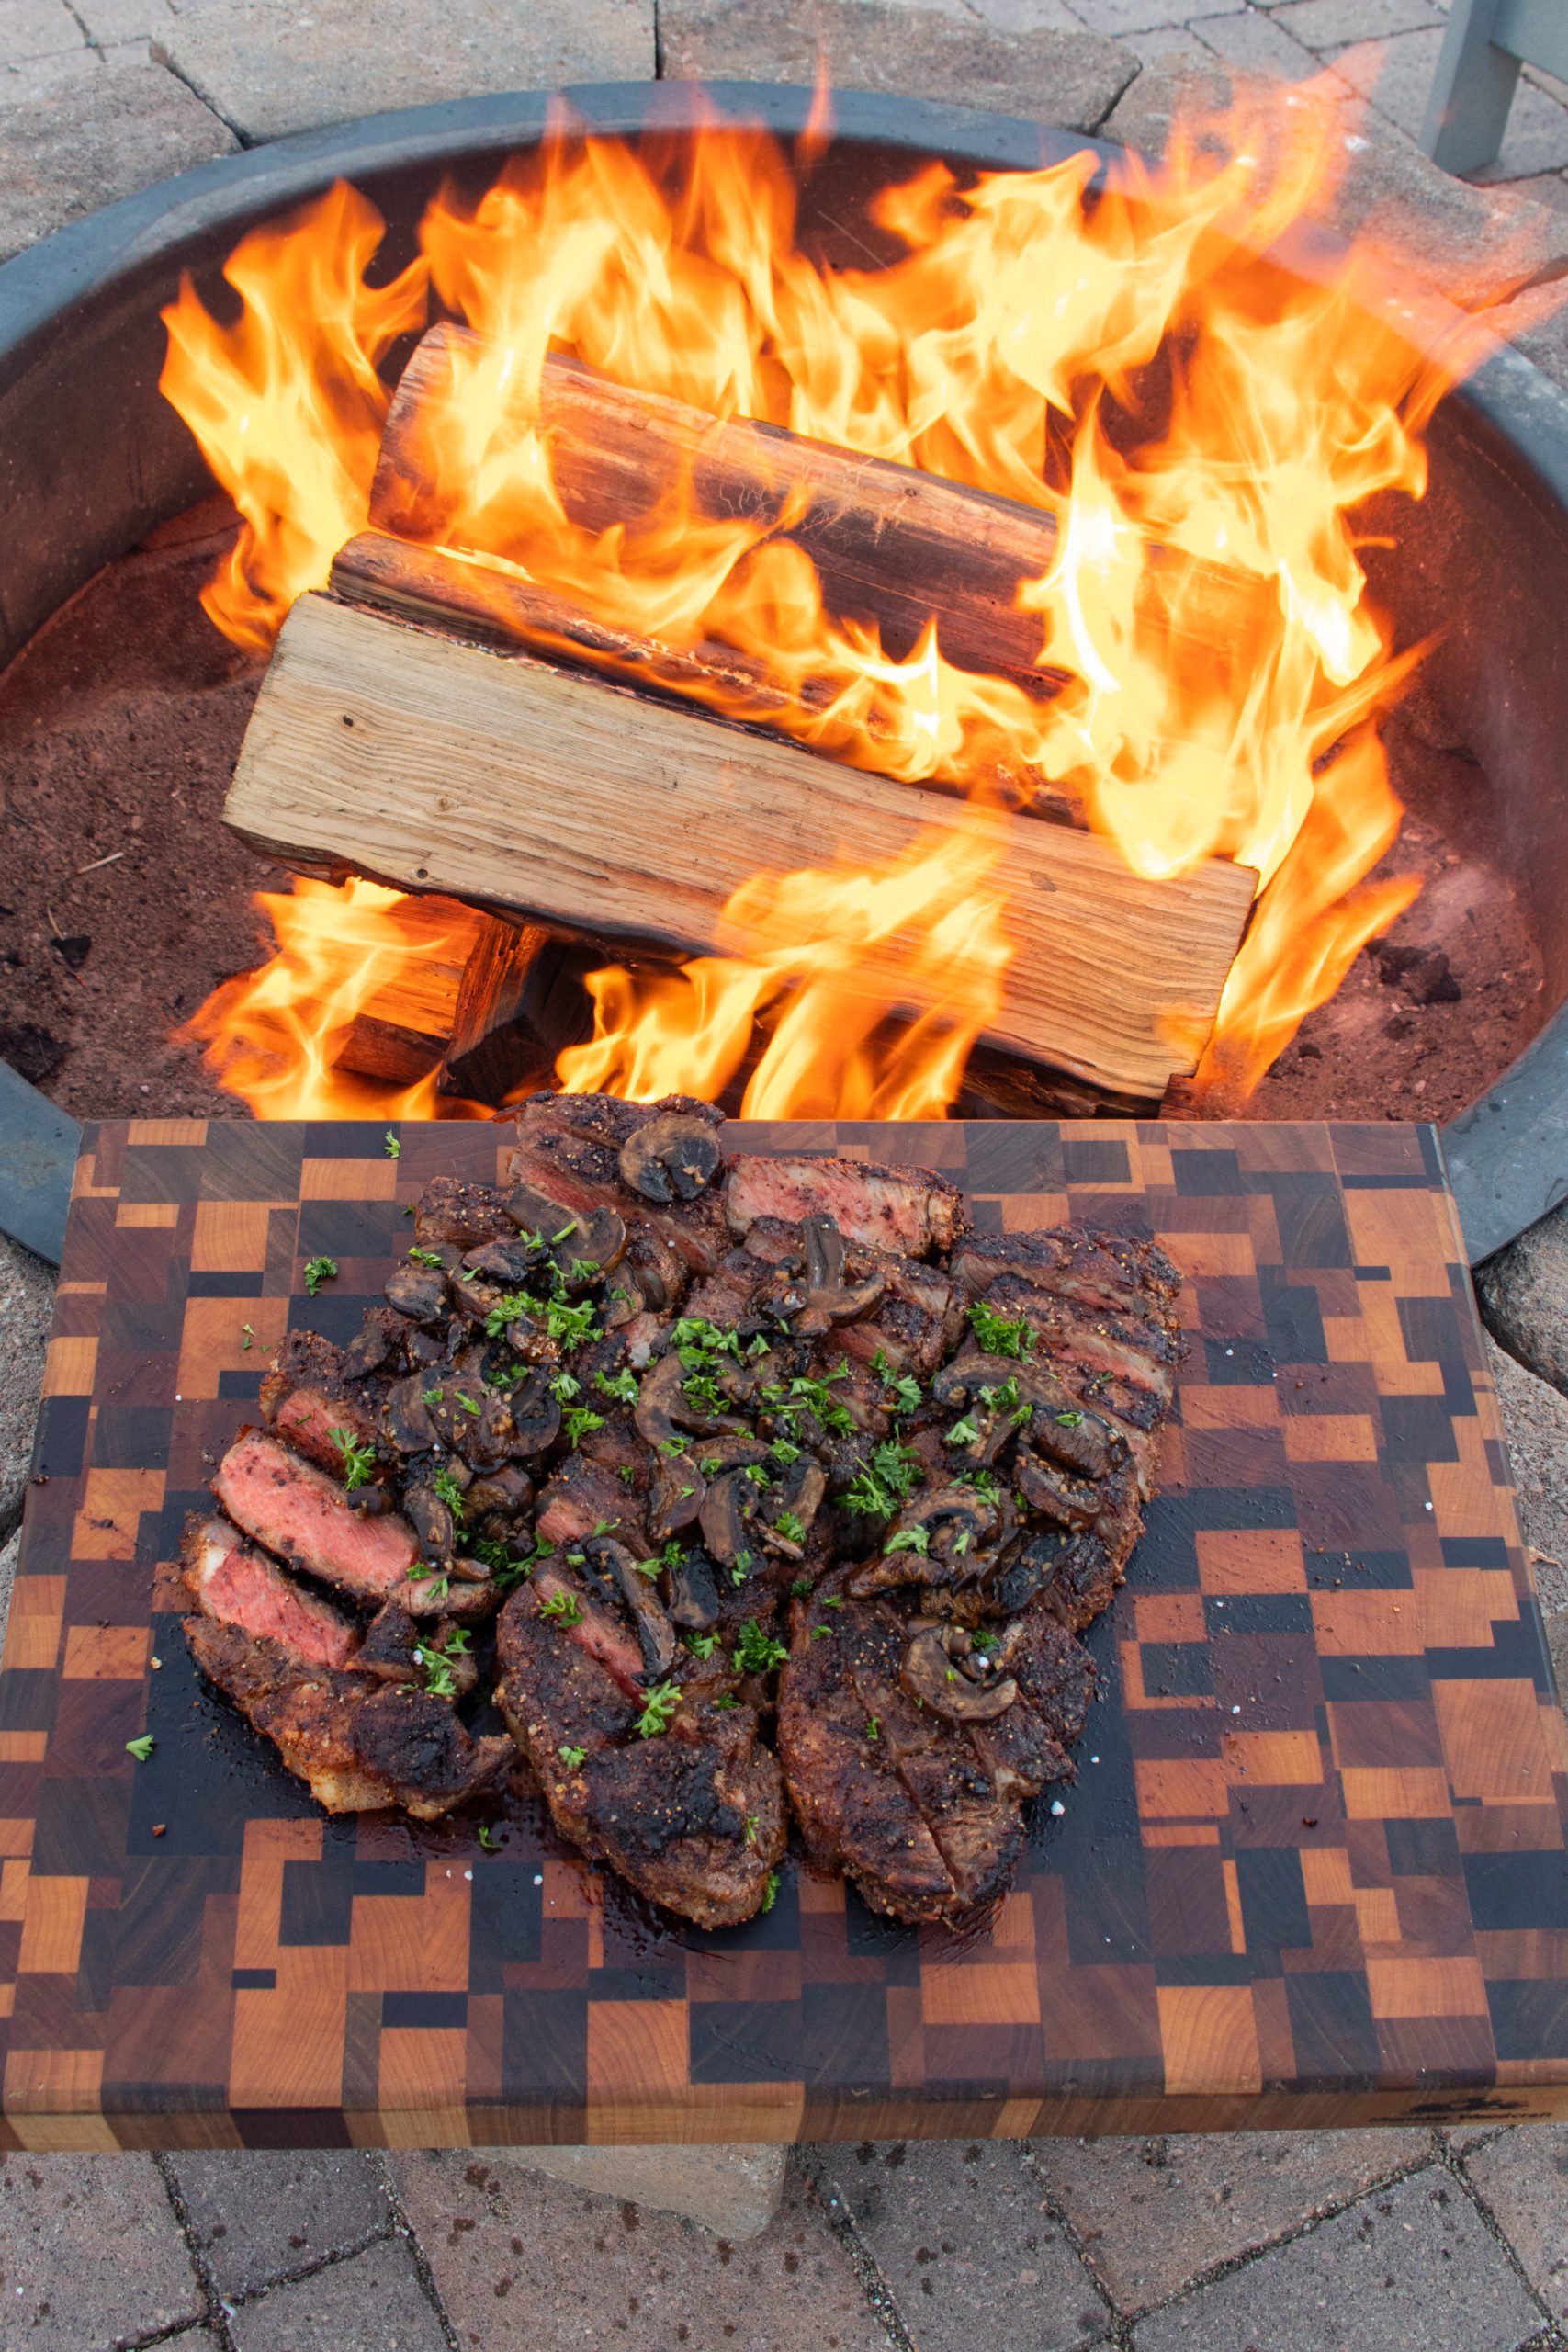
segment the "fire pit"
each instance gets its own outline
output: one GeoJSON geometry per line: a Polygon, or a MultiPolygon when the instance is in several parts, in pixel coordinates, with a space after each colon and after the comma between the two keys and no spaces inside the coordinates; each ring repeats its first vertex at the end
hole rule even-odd
{"type": "MultiPolygon", "coordinates": [[[[1524,364],[1506,356],[1439,410],[1431,432],[1432,491],[1423,504],[1400,503],[1397,551],[1367,559],[1379,603],[1394,616],[1400,645],[1443,631],[1395,732],[1395,785],[1414,803],[1414,856],[1454,899],[1444,857],[1468,873],[1489,862],[1515,893],[1523,922],[1513,952],[1484,941],[1488,905],[1457,908],[1483,936],[1474,964],[1529,961],[1538,928],[1543,988],[1512,1006],[1516,1024],[1495,1037],[1490,1076],[1536,1023],[1547,1024],[1525,1058],[1450,1131],[1472,1253],[1483,1256],[1551,1204],[1554,1137],[1543,1102],[1556,1063],[1551,1023],[1568,982],[1550,919],[1562,876],[1553,749],[1562,522],[1547,442],[1562,403],[1524,364]],[[1451,607],[1453,580],[1466,583],[1461,628],[1451,607]]],[[[389,221],[382,267],[391,271],[412,252],[413,229],[440,176],[450,172],[471,198],[493,178],[503,157],[541,135],[545,110],[520,102],[439,109],[299,142],[193,174],[175,196],[138,198],[10,266],[3,280],[8,503],[17,521],[0,588],[9,652],[96,567],[194,502],[204,484],[181,425],[153,389],[164,349],[157,312],[186,267],[210,306],[222,310],[218,269],[244,229],[344,175],[372,199],[389,221]],[[64,261],[75,264],[78,290],[65,306],[56,294],[64,261]]],[[[804,182],[800,243],[842,265],[879,249],[867,210],[876,191],[936,154],[981,168],[1058,161],[1084,142],[899,101],[840,101],[836,134],[804,182]]],[[[692,133],[698,109],[690,90],[578,93],[578,107],[595,129],[692,133]]],[[[1369,1038],[1409,1024],[1405,991],[1385,991],[1365,966],[1335,1018],[1369,1038]]],[[[1312,1031],[1258,1096],[1263,1112],[1363,1108],[1311,1098],[1312,1031]]],[[[805,93],[718,90],[720,106],[791,135],[807,127],[805,93]]],[[[1470,999],[1445,1020],[1473,1031],[1479,1006],[1470,999]]]]}

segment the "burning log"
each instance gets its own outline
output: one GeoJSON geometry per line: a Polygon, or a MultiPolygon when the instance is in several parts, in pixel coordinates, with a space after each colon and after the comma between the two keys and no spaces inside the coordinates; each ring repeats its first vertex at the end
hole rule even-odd
{"type": "MultiPolygon", "coordinates": [[[[364,874],[412,891],[439,891],[570,929],[700,953],[733,950],[725,904],[755,874],[844,864],[885,870],[933,833],[981,840],[996,857],[985,888],[1004,899],[1015,954],[988,1042],[1115,1092],[1157,1100],[1171,1075],[1193,1070],[1246,922],[1255,876],[1223,860],[1160,883],[1134,875],[1108,842],[1059,826],[1018,822],[823,759],[789,742],[514,655],[505,658],[309,594],[289,614],[255,707],[224,814],[241,838],[300,872],[364,874]]],[[[857,968],[856,982],[896,1006],[908,1001],[897,941],[857,968]]]]}
{"type": "Polygon", "coordinates": [[[334,1068],[404,1088],[425,1077],[445,1054],[464,989],[465,972],[492,919],[441,897],[408,902],[400,911],[398,930],[409,951],[354,1016],[333,1056],[334,1068]]]}
{"type": "MultiPolygon", "coordinates": [[[[631,532],[678,507],[685,489],[699,512],[716,518],[750,520],[800,546],[814,562],[829,613],[876,625],[886,654],[904,660],[934,617],[943,655],[958,667],[1003,676],[1036,697],[1062,683],[1065,673],[1040,667],[1041,616],[1018,608],[1019,588],[1052,568],[1058,540],[1055,515],[971,487],[745,419],[722,420],[673,400],[616,384],[573,358],[549,352],[539,381],[539,426],[548,444],[553,481],[570,522],[596,535],[619,523],[631,532]]],[[[391,537],[436,546],[448,538],[456,510],[427,455],[425,419],[438,409],[457,368],[484,348],[474,331],[444,322],[424,335],[404,373],[389,411],[369,504],[372,526],[391,537]]],[[[1168,548],[1150,548],[1140,584],[1141,615],[1169,639],[1172,659],[1244,663],[1274,607],[1268,583],[1168,548]]],[[[524,582],[504,607],[526,642],[558,625],[548,598],[532,608],[524,582]]],[[[579,644],[593,659],[592,622],[579,644]]],[[[750,667],[724,649],[749,684],[750,667]]],[[[614,655],[615,632],[606,631],[604,653],[614,655]]]]}
{"type": "Polygon", "coordinates": [[[604,959],[601,949],[560,939],[535,925],[487,918],[464,970],[449,1026],[450,1035],[436,1081],[439,1093],[465,1096],[497,1104],[526,1080],[547,1083],[559,1051],[581,1041],[592,1028],[590,1001],[581,985],[583,973],[604,959]]]}

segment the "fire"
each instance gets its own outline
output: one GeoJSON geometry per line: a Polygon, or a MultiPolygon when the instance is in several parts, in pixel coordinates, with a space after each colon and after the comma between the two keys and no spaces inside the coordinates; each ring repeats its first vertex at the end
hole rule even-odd
{"type": "MultiPolygon", "coordinates": [[[[879,197],[875,221],[902,249],[887,267],[834,270],[799,249],[791,161],[768,135],[715,122],[673,161],[616,141],[556,136],[470,203],[448,189],[426,211],[417,260],[385,287],[368,282],[381,224],[366,199],[342,187],[289,222],[246,238],[226,267],[241,315],[220,325],[186,284],[172,310],[164,386],[243,514],[240,546],[206,605],[238,642],[265,648],[296,594],[323,582],[334,549],[362,524],[388,398],[378,371],[392,343],[438,305],[479,330],[420,413],[420,464],[440,541],[478,562],[518,569],[605,619],[680,644],[716,639],[752,656],[788,701],[780,725],[840,759],[995,800],[998,772],[1068,797],[1138,872],[1170,876],[1217,854],[1258,868],[1261,892],[1201,1072],[1210,1086],[1241,1095],[1416,886],[1366,884],[1399,827],[1375,723],[1409,669],[1368,601],[1354,518],[1374,494],[1425,492],[1424,425],[1472,345],[1397,332],[1380,267],[1364,253],[1288,285],[1256,258],[1324,195],[1339,153],[1325,88],[1232,116],[1189,130],[1154,178],[1132,160],[1098,186],[1093,157],[961,186],[940,164],[879,197]],[[1057,524],[1055,560],[1020,600],[1041,622],[1039,662],[1068,681],[1043,696],[946,660],[934,628],[902,656],[827,610],[809,559],[752,521],[707,515],[683,483],[653,512],[592,532],[569,511],[542,415],[541,370],[552,349],[717,415],[761,419],[1047,509],[1057,524]],[[1195,563],[1224,565],[1258,586],[1261,629],[1200,662],[1172,652],[1195,563]]],[[[611,970],[594,976],[595,1039],[561,1057],[560,1082],[634,1095],[723,1089],[763,1040],[743,1098],[752,1115],[940,1116],[956,1093],[969,1046],[994,1015],[1010,948],[987,854],[964,833],[928,841],[891,873],[757,876],[727,910],[734,948],[656,982],[611,970]],[[901,1017],[854,982],[866,943],[895,940],[906,958],[901,1017]]],[[[373,995],[375,958],[399,951],[393,894],[308,886],[265,903],[281,941],[275,964],[219,993],[195,1023],[230,1084],[265,1115],[344,1109],[355,1088],[330,1062],[346,983],[373,995]]]]}

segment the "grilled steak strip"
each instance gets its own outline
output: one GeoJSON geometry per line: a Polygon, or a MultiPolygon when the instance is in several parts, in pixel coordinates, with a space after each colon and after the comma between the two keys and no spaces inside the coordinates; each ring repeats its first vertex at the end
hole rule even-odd
{"type": "Polygon", "coordinates": [[[184,1621],[186,1638],[200,1668],[276,1747],[288,1769],[307,1782],[317,1802],[332,1814],[400,1806],[417,1819],[434,1819],[492,1786],[514,1761],[515,1750],[502,1736],[472,1740],[446,1701],[357,1675],[306,1667],[276,1643],[250,1638],[234,1626],[197,1616],[184,1621]]]}
{"type": "Polygon", "coordinates": [[[199,1612],[254,1638],[268,1639],[305,1667],[346,1668],[359,1645],[358,1627],[323,1598],[300,1587],[223,1517],[192,1514],[186,1523],[182,1547],[186,1582],[199,1612]]]}

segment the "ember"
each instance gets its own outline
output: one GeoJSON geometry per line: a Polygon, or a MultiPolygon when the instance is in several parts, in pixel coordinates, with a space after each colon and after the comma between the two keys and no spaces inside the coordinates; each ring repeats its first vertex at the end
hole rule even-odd
{"type": "MultiPolygon", "coordinates": [[[[1423,426],[1475,341],[1422,353],[1391,325],[1379,266],[1357,253],[1309,283],[1261,269],[1256,257],[1320,196],[1332,164],[1328,98],[1309,89],[1271,118],[1239,116],[1220,128],[1232,160],[1213,162],[1213,126],[1194,126],[1154,182],[1134,164],[1093,187],[1094,157],[959,187],[942,165],[881,195],[874,218],[903,253],[885,269],[833,270],[798,248],[791,163],[763,133],[715,125],[667,169],[620,142],[560,137],[468,205],[447,192],[426,213],[418,259],[388,287],[368,282],[381,224],[366,199],[342,187],[288,223],[247,237],[226,269],[244,305],[235,326],[216,323],[187,284],[172,311],[164,384],[246,524],[206,609],[236,641],[260,648],[367,521],[388,398],[377,367],[434,300],[477,332],[449,336],[399,451],[415,450],[427,534],[499,582],[523,578],[612,628],[733,648],[771,689],[770,722],[851,763],[996,802],[1001,773],[1109,837],[1138,875],[1182,875],[1215,854],[1258,869],[1260,896],[1200,1073],[1200,1090],[1243,1095],[1419,884],[1366,880],[1400,826],[1374,723],[1411,669],[1368,604],[1352,516],[1374,492],[1423,493],[1423,426]],[[1052,521],[1055,553],[1018,602],[1037,621],[1039,684],[950,659],[935,623],[904,647],[829,604],[824,574],[788,529],[801,512],[712,513],[680,472],[652,508],[611,521],[575,511],[545,408],[551,353],[719,417],[750,418],[1016,501],[1052,521]],[[1193,599],[1218,565],[1256,588],[1266,625],[1196,657],[1193,599]]],[[[714,1091],[742,1066],[759,1013],[774,1023],[743,1102],[752,1114],[938,1115],[953,1101],[1013,948],[990,865],[961,831],[894,871],[760,873],[730,910],[737,951],[665,974],[594,974],[595,1037],[558,1062],[561,1083],[646,1099],[675,1085],[714,1091]],[[903,1028],[836,986],[882,926],[910,943],[903,1028]]],[[[283,952],[208,1003],[193,1026],[228,1085],[265,1115],[362,1106],[366,1080],[344,1078],[323,1046],[375,993],[366,949],[403,954],[395,897],[356,887],[271,903],[283,952]]],[[[476,1106],[430,1093],[418,1107],[461,1114],[476,1106]]]]}

